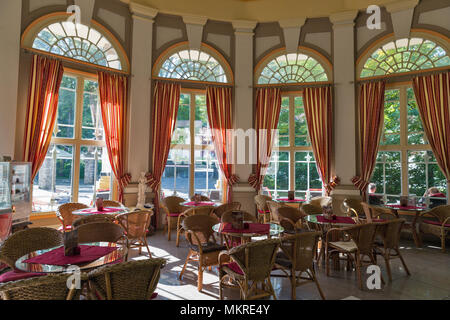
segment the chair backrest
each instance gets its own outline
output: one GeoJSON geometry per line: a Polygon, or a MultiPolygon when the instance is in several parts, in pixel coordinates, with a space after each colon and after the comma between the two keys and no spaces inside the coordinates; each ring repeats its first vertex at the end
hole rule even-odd
{"type": "Polygon", "coordinates": [[[315,205],[309,204],[303,204],[300,209],[306,215],[318,215],[323,213],[323,211],[322,207],[319,207],[315,205]]]}
{"type": "Polygon", "coordinates": [[[72,225],[73,222],[77,217],[72,214],[72,212],[78,210],[82,209],[89,208],[87,205],[80,203],[67,203],[58,207],[56,214],[64,223],[64,225],[68,226],[72,225]]]}
{"type": "Polygon", "coordinates": [[[110,200],[103,200],[103,206],[106,207],[123,207],[125,206],[121,203],[116,201],[110,200]]]}
{"type": "Polygon", "coordinates": [[[125,230],[127,238],[131,240],[139,239],[145,236],[149,227],[151,222],[151,218],[154,212],[152,211],[145,211],[136,211],[122,214],[117,216],[116,219],[123,228],[125,230]]]}
{"type": "Polygon", "coordinates": [[[160,277],[160,269],[165,266],[167,260],[161,259],[147,259],[145,260],[124,262],[119,264],[106,266],[91,271],[88,275],[89,282],[99,295],[101,299],[114,300],[149,300],[156,288],[160,277]]]}
{"type": "Polygon", "coordinates": [[[220,219],[222,217],[223,213],[228,212],[226,211],[240,210],[241,206],[242,205],[238,202],[233,202],[231,203],[227,203],[220,206],[214,209],[214,212],[216,216],[220,219]]]}
{"type": "MultiPolygon", "coordinates": [[[[70,300],[79,295],[76,294],[77,290],[74,288],[72,292],[67,285],[68,278],[73,276],[70,274],[60,274],[56,275],[50,275],[10,282],[0,285],[0,295],[3,300],[70,300]]],[[[87,276],[83,272],[80,276],[82,281],[87,280],[87,276]]]]}
{"type": "Polygon", "coordinates": [[[332,201],[332,197],[322,196],[320,197],[316,197],[312,198],[309,202],[309,204],[314,206],[318,208],[322,211],[323,206],[327,206],[331,205],[332,201]]]}
{"type": "Polygon", "coordinates": [[[360,224],[350,227],[341,229],[348,233],[357,246],[360,253],[363,254],[372,254],[377,227],[377,224],[373,223],[368,223],[364,224],[360,224]]]}
{"type": "MultiPolygon", "coordinates": [[[[241,211],[243,214],[243,220],[245,221],[249,221],[253,223],[255,223],[257,222],[257,218],[253,215],[250,213],[246,211],[238,210],[241,211]]],[[[234,222],[233,221],[232,211],[228,211],[224,213],[221,218],[221,222],[228,223],[234,222]]]]}
{"type": "Polygon", "coordinates": [[[354,216],[358,218],[363,217],[365,213],[364,210],[363,206],[361,204],[362,201],[360,199],[350,198],[346,198],[342,203],[343,208],[344,210],[343,211],[348,215],[346,216],[354,217],[354,216]]]}
{"type": "Polygon", "coordinates": [[[254,198],[255,203],[258,210],[261,211],[268,211],[267,201],[271,201],[272,199],[272,197],[265,195],[256,195],[254,198]]]}
{"type": "Polygon", "coordinates": [[[396,219],[380,223],[377,223],[377,227],[381,232],[383,239],[383,244],[385,249],[398,248],[401,234],[402,227],[406,220],[404,219],[396,219]]]}
{"type": "MultiPolygon", "coordinates": [[[[426,213],[431,215],[438,219],[440,223],[444,223],[445,220],[449,218],[450,218],[450,205],[443,205],[435,207],[428,211],[426,213]]],[[[450,219],[446,221],[446,223],[450,223],[450,219]]]]}
{"type": "Polygon", "coordinates": [[[284,206],[277,209],[278,214],[280,219],[280,223],[286,231],[295,231],[295,224],[304,217],[306,216],[301,210],[293,207],[288,206],[284,206]],[[287,223],[285,223],[285,219],[291,220],[287,223]],[[294,225],[290,224],[291,221],[294,225]]]}
{"type": "Polygon", "coordinates": [[[286,205],[273,201],[267,201],[267,205],[270,212],[271,218],[272,221],[278,223],[280,222],[280,217],[279,217],[277,209],[283,207],[287,207],[286,205]]]}
{"type": "MultiPolygon", "coordinates": [[[[212,200],[208,197],[203,195],[200,195],[200,201],[206,201],[204,202],[210,201],[212,200]]],[[[190,198],[191,201],[195,201],[195,195],[190,198]]]]}
{"type": "Polygon", "coordinates": [[[42,227],[38,228],[31,228],[16,232],[6,239],[0,248],[0,260],[5,263],[10,267],[14,269],[15,267],[15,262],[21,257],[34,251],[56,247],[63,245],[63,234],[57,230],[51,228],[42,227]]]}
{"type": "Polygon", "coordinates": [[[81,225],[74,230],[78,230],[78,243],[109,242],[114,243],[120,240],[125,238],[125,233],[123,228],[119,225],[114,223],[108,222],[95,222],[81,225]]]}
{"type": "Polygon", "coordinates": [[[256,241],[248,243],[232,248],[229,252],[230,257],[236,262],[244,273],[246,280],[261,281],[269,277],[274,265],[276,254],[280,246],[280,239],[270,239],[268,240],[256,241]]]}
{"type": "Polygon", "coordinates": [[[368,222],[372,222],[373,219],[381,219],[390,220],[395,219],[397,218],[393,210],[388,208],[370,205],[369,204],[365,202],[361,202],[361,205],[363,208],[368,222]]]}
{"type": "Polygon", "coordinates": [[[180,205],[181,203],[185,202],[185,199],[175,196],[171,196],[167,197],[162,200],[162,204],[167,208],[169,214],[170,213],[180,213],[184,211],[185,209],[184,207],[180,205]]]}
{"type": "Polygon", "coordinates": [[[200,207],[190,208],[188,209],[182,213],[183,216],[200,215],[204,215],[209,216],[213,213],[215,208],[212,206],[198,206],[200,207]]]}
{"type": "Polygon", "coordinates": [[[205,215],[192,215],[185,218],[182,223],[183,228],[186,232],[186,238],[190,244],[199,245],[209,242],[214,232],[212,228],[214,225],[218,223],[217,219],[211,216],[205,215]]]}
{"type": "Polygon", "coordinates": [[[98,214],[94,215],[92,215],[81,217],[73,221],[72,226],[74,228],[76,228],[83,224],[101,222],[114,222],[114,218],[108,215],[98,214]]]}
{"type": "Polygon", "coordinates": [[[314,253],[316,249],[318,239],[322,234],[319,232],[306,232],[298,234],[285,236],[281,239],[281,248],[285,254],[289,257],[293,265],[294,270],[299,271],[305,271],[309,269],[312,270],[313,268],[313,263],[314,253]]]}

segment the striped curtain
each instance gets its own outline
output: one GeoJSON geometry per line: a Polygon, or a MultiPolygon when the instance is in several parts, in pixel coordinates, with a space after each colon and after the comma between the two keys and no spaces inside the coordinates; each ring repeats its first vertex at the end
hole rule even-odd
{"type": "Polygon", "coordinates": [[[55,60],[40,56],[34,55],[32,59],[32,63],[28,96],[28,102],[26,118],[24,141],[23,161],[32,163],[32,172],[31,181],[33,182],[46,156],[51,140],[56,120],[59,94],[59,90],[64,71],[61,61],[55,60]]]}
{"type": "Polygon", "coordinates": [[[447,183],[450,183],[450,72],[418,77],[413,79],[413,87],[422,121],[423,127],[436,159],[447,180],[447,183]]]}
{"type": "Polygon", "coordinates": [[[304,95],[305,113],[307,121],[309,133],[318,171],[328,195],[331,193],[331,192],[339,182],[338,178],[331,175],[331,153],[333,126],[333,115],[331,95],[331,87],[318,87],[314,88],[305,88],[304,95]]]}
{"type": "Polygon", "coordinates": [[[360,147],[361,153],[360,161],[361,174],[360,176],[356,176],[351,180],[354,184],[362,193],[365,196],[375,164],[382,130],[383,117],[384,111],[385,81],[379,81],[381,82],[367,83],[362,83],[360,90],[359,113],[360,147]]]}
{"type": "Polygon", "coordinates": [[[127,110],[128,94],[128,80],[126,76],[115,75],[104,72],[98,72],[98,79],[102,118],[104,128],[106,144],[109,158],[112,170],[118,182],[119,194],[119,201],[123,202],[123,194],[124,188],[131,182],[131,175],[125,172],[125,154],[127,110]]]}
{"type": "Polygon", "coordinates": [[[175,129],[179,103],[180,101],[180,94],[181,88],[180,84],[157,82],[155,86],[153,98],[152,129],[152,165],[151,172],[147,174],[148,185],[152,188],[155,193],[154,205],[156,214],[155,214],[152,222],[155,227],[158,227],[159,205],[159,199],[161,180],[167,161],[171,145],[172,135],[175,129]]]}
{"type": "Polygon", "coordinates": [[[256,103],[256,113],[255,126],[257,141],[257,159],[256,172],[249,177],[248,183],[258,191],[260,190],[271,159],[272,152],[275,135],[275,131],[278,125],[281,107],[281,90],[278,88],[262,88],[257,90],[256,103]]]}
{"type": "Polygon", "coordinates": [[[232,128],[232,88],[214,87],[208,87],[206,96],[208,117],[211,130],[214,147],[219,166],[227,182],[227,198],[228,202],[232,202],[232,186],[239,180],[237,176],[233,174],[232,143],[233,135],[231,130],[232,128]]]}

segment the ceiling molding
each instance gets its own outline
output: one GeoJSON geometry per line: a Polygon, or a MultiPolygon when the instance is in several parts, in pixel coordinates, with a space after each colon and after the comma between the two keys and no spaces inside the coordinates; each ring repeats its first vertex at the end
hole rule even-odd
{"type": "Polygon", "coordinates": [[[288,28],[301,27],[304,25],[307,18],[305,17],[298,17],[300,18],[290,19],[284,19],[279,21],[279,25],[283,28],[288,28]]]}
{"type": "Polygon", "coordinates": [[[234,29],[239,32],[253,32],[253,31],[258,23],[257,21],[245,20],[233,20],[232,23],[234,29]]]}
{"type": "Polygon", "coordinates": [[[391,18],[395,36],[398,39],[404,38],[408,38],[410,34],[414,12],[414,10],[419,1],[420,0],[407,0],[409,1],[404,1],[390,4],[386,5],[386,10],[391,14],[391,18]]]}
{"type": "Polygon", "coordinates": [[[122,0],[120,1],[124,2],[128,1],[129,7],[132,14],[140,17],[153,19],[154,18],[155,18],[159,11],[156,9],[129,1],[130,0],[122,0]]]}
{"type": "Polygon", "coordinates": [[[419,2],[419,0],[408,0],[404,1],[396,2],[386,4],[385,6],[387,11],[391,13],[405,10],[410,9],[414,9],[417,5],[419,2]]]}
{"type": "Polygon", "coordinates": [[[185,24],[189,24],[200,25],[204,26],[206,23],[208,19],[207,17],[203,16],[187,15],[183,15],[182,17],[185,24]]]}

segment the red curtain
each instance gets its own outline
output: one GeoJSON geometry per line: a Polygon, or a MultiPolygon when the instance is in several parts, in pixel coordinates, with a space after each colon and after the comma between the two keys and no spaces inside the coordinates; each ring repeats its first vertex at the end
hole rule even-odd
{"type": "Polygon", "coordinates": [[[124,188],[131,182],[131,174],[125,173],[126,133],[127,110],[128,92],[128,81],[127,77],[103,72],[98,72],[98,79],[102,118],[103,123],[108,154],[112,170],[118,182],[119,194],[119,201],[123,202],[123,194],[124,188]]]}
{"type": "Polygon", "coordinates": [[[278,125],[281,107],[281,90],[278,88],[262,88],[257,90],[256,103],[256,113],[255,126],[257,141],[257,159],[256,172],[249,177],[248,181],[250,185],[259,191],[263,183],[266,172],[270,162],[276,130],[278,125]]]}
{"type": "Polygon", "coordinates": [[[208,87],[206,96],[208,117],[211,130],[214,147],[219,166],[227,182],[227,198],[228,202],[232,202],[232,186],[239,180],[237,176],[233,174],[232,143],[233,136],[232,131],[232,88],[214,87],[208,87]]]}
{"type": "Polygon", "coordinates": [[[361,160],[360,164],[361,172],[361,176],[356,176],[351,180],[354,184],[362,193],[364,197],[366,193],[375,164],[382,130],[383,117],[384,111],[385,81],[371,83],[369,82],[361,84],[359,102],[359,121],[361,160]]]}
{"type": "Polygon", "coordinates": [[[339,182],[339,178],[331,176],[331,153],[333,125],[333,115],[331,93],[331,87],[317,87],[315,88],[306,88],[304,92],[305,113],[307,121],[309,133],[317,167],[328,196],[331,192],[339,182]]]}
{"type": "Polygon", "coordinates": [[[45,57],[34,55],[32,61],[26,118],[24,141],[24,148],[23,157],[24,161],[32,163],[32,171],[31,182],[35,178],[44,160],[48,150],[56,121],[59,94],[59,90],[64,71],[61,61],[50,59],[45,57]]]}
{"type": "Polygon", "coordinates": [[[152,131],[152,165],[151,172],[147,174],[148,184],[155,193],[154,206],[155,204],[155,213],[153,223],[156,228],[158,226],[159,206],[159,195],[162,176],[165,169],[171,145],[172,135],[175,129],[180,97],[181,86],[179,84],[156,82],[153,96],[152,131]]]}
{"type": "Polygon", "coordinates": [[[450,72],[418,77],[413,79],[413,86],[425,133],[438,163],[446,178],[448,183],[450,183],[450,72]]]}

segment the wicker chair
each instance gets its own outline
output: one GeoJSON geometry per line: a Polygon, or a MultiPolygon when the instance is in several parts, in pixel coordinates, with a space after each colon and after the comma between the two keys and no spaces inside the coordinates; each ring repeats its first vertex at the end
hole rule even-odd
{"type": "Polygon", "coordinates": [[[92,299],[113,300],[150,300],[157,286],[160,276],[160,269],[165,266],[167,260],[161,259],[145,259],[147,260],[125,262],[120,264],[105,266],[92,271],[88,275],[89,285],[92,299]]]}
{"type": "Polygon", "coordinates": [[[217,217],[220,220],[223,214],[224,213],[228,211],[239,210],[240,210],[241,206],[242,205],[238,202],[230,202],[232,203],[227,203],[220,206],[214,209],[214,213],[217,217]]]}
{"type": "Polygon", "coordinates": [[[142,252],[142,248],[145,244],[150,258],[152,257],[148,244],[147,239],[147,231],[150,225],[153,211],[136,211],[132,212],[121,214],[116,217],[116,219],[123,228],[125,232],[127,239],[127,251],[133,247],[139,247],[139,256],[142,252]]]}
{"type": "Polygon", "coordinates": [[[327,277],[330,273],[330,259],[331,255],[341,253],[347,256],[347,262],[355,262],[357,276],[359,287],[362,291],[362,278],[361,269],[364,263],[376,265],[376,262],[374,254],[374,241],[377,229],[377,224],[373,223],[368,223],[364,224],[361,224],[345,228],[333,228],[328,231],[326,237],[326,267],[327,277]],[[330,241],[330,235],[335,237],[340,234],[341,238],[337,241],[330,241]],[[370,263],[363,260],[364,255],[370,258],[370,263]],[[350,237],[350,241],[345,241],[346,236],[350,237]]]}
{"type": "Polygon", "coordinates": [[[270,275],[274,265],[277,252],[280,246],[280,239],[270,239],[247,243],[233,248],[227,252],[222,252],[219,258],[220,264],[219,275],[220,279],[219,286],[221,301],[223,298],[223,287],[230,287],[229,282],[232,281],[237,284],[240,290],[240,297],[245,300],[258,299],[269,296],[277,299],[270,280],[270,275]],[[223,263],[229,261],[229,257],[234,262],[228,263],[223,263]]]}
{"type": "Polygon", "coordinates": [[[121,203],[116,201],[110,200],[103,200],[103,206],[106,207],[126,207],[121,203]]]}
{"type": "Polygon", "coordinates": [[[267,205],[269,209],[270,213],[270,222],[273,223],[279,224],[280,222],[280,218],[278,215],[277,209],[283,207],[288,207],[287,205],[273,201],[267,201],[267,205]]]}
{"type": "Polygon", "coordinates": [[[109,242],[114,243],[118,242],[122,240],[126,240],[124,229],[120,225],[110,222],[97,222],[93,223],[83,224],[74,229],[78,232],[78,242],[81,243],[109,242]]]}
{"type": "MultiPolygon", "coordinates": [[[[210,206],[202,206],[200,207],[192,208],[188,209],[180,214],[177,219],[177,229],[176,244],[177,248],[179,245],[180,237],[181,235],[184,231],[182,222],[186,217],[194,215],[204,215],[209,216],[213,213],[214,209],[214,207],[210,206]]],[[[219,220],[216,219],[216,224],[219,220]]]]}
{"type": "Polygon", "coordinates": [[[281,270],[290,278],[292,291],[291,296],[294,301],[296,298],[296,288],[299,286],[311,281],[315,283],[321,297],[325,300],[324,295],[317,280],[314,269],[314,263],[313,259],[317,244],[318,239],[321,234],[320,232],[309,232],[300,234],[284,236],[282,239],[281,246],[282,252],[278,252],[274,267],[281,270]],[[307,277],[302,277],[302,273],[306,273],[307,277]]]}
{"type": "MultiPolygon", "coordinates": [[[[209,197],[202,195],[200,197],[200,201],[203,202],[212,202],[212,201],[209,197]]],[[[193,196],[189,199],[192,201],[195,201],[195,196],[193,196]]]]}
{"type": "Polygon", "coordinates": [[[342,211],[346,213],[348,217],[356,217],[357,219],[364,218],[365,218],[365,213],[364,209],[362,205],[362,201],[358,199],[350,198],[346,198],[342,203],[342,211]]]}
{"type": "Polygon", "coordinates": [[[254,198],[258,213],[257,217],[259,222],[263,222],[266,223],[270,221],[270,213],[269,209],[267,205],[267,201],[271,201],[273,199],[269,196],[263,195],[256,195],[254,198]]]}
{"type": "Polygon", "coordinates": [[[172,240],[171,239],[171,230],[176,229],[178,217],[181,213],[187,209],[187,208],[180,205],[181,203],[185,202],[185,199],[178,197],[174,196],[170,196],[163,199],[161,203],[161,208],[166,214],[167,224],[166,224],[168,235],[168,241],[172,240]]]}
{"type": "Polygon", "coordinates": [[[442,252],[446,253],[445,246],[445,242],[446,238],[449,233],[450,229],[450,205],[444,205],[435,207],[429,211],[420,214],[419,219],[419,234],[418,236],[419,240],[419,244],[422,245],[421,238],[422,234],[431,234],[436,236],[441,239],[441,244],[442,252]],[[437,220],[423,220],[425,214],[433,216],[437,220]]]}
{"type": "Polygon", "coordinates": [[[322,207],[318,208],[320,207],[310,204],[306,203],[301,206],[300,210],[302,210],[305,215],[318,215],[323,213],[323,211],[322,207]]]}
{"type": "Polygon", "coordinates": [[[11,269],[15,269],[15,264],[18,259],[27,254],[34,251],[56,247],[63,245],[63,234],[59,231],[52,228],[41,227],[39,228],[35,228],[27,229],[14,233],[7,239],[4,242],[0,248],[0,261],[8,265],[11,269]]]}
{"type": "Polygon", "coordinates": [[[56,215],[62,224],[62,226],[61,231],[65,232],[66,231],[71,230],[73,221],[77,218],[77,217],[72,214],[73,211],[77,211],[77,210],[89,208],[87,205],[80,203],[67,203],[58,207],[57,212],[56,210],[56,215]]]}
{"type": "Polygon", "coordinates": [[[99,215],[93,215],[82,217],[79,218],[73,221],[72,227],[75,229],[81,225],[89,223],[104,222],[114,222],[115,218],[111,217],[112,216],[101,214],[97,214],[99,215]]]}
{"type": "Polygon", "coordinates": [[[409,270],[400,252],[399,248],[399,244],[402,226],[406,220],[403,219],[397,219],[393,220],[387,221],[378,224],[378,234],[381,234],[382,238],[382,243],[376,243],[375,253],[382,256],[385,260],[389,281],[393,281],[392,280],[391,270],[389,261],[394,258],[399,258],[407,274],[410,275],[409,270]]]}
{"type": "MultiPolygon", "coordinates": [[[[250,213],[249,212],[240,210],[243,214],[243,219],[244,221],[248,221],[252,223],[257,223],[258,221],[256,217],[250,213]]],[[[221,222],[226,223],[231,223],[233,220],[232,213],[233,215],[232,211],[227,211],[222,215],[221,222]]]]}
{"type": "Polygon", "coordinates": [[[326,197],[315,197],[311,199],[310,198],[309,204],[316,207],[317,208],[322,212],[322,207],[331,205],[332,201],[332,197],[328,197],[324,196],[326,197]]]}
{"type": "Polygon", "coordinates": [[[366,202],[362,202],[360,203],[364,210],[366,219],[363,219],[359,218],[359,220],[365,222],[365,220],[370,223],[371,222],[376,219],[389,220],[397,219],[398,218],[393,210],[388,208],[370,205],[366,202]]]}
{"type": "MultiPolygon", "coordinates": [[[[0,295],[3,300],[72,300],[79,297],[79,291],[73,286],[68,289],[67,282],[71,274],[60,274],[58,275],[51,275],[35,278],[21,280],[7,283],[0,286],[0,295]]],[[[81,281],[86,281],[87,277],[84,273],[80,273],[81,281]]]]}
{"type": "Polygon", "coordinates": [[[302,232],[306,229],[310,230],[307,226],[305,229],[305,223],[304,219],[306,216],[302,211],[296,208],[288,206],[277,208],[277,212],[280,219],[280,224],[284,229],[286,233],[291,233],[302,232]]]}
{"type": "Polygon", "coordinates": [[[198,263],[198,291],[201,291],[203,287],[203,271],[207,268],[218,264],[218,257],[221,251],[226,250],[225,246],[217,244],[213,232],[212,228],[217,222],[216,218],[206,215],[194,215],[188,216],[183,220],[183,227],[186,232],[186,240],[188,241],[190,249],[179,277],[180,281],[187,267],[188,262],[193,261],[198,263]]]}

